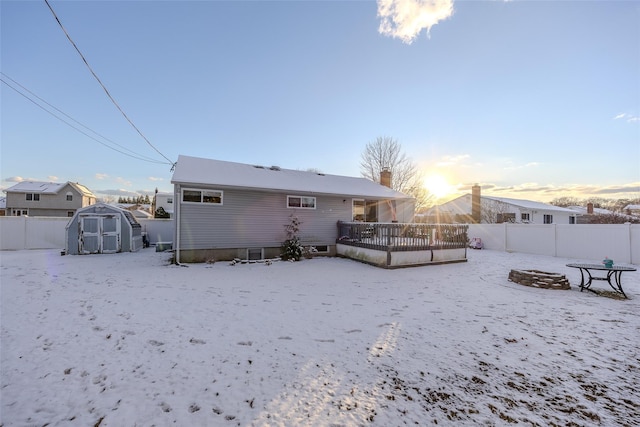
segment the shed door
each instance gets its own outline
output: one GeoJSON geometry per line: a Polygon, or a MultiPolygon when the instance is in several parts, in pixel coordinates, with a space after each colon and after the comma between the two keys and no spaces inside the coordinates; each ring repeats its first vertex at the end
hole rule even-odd
{"type": "Polygon", "coordinates": [[[79,251],[82,254],[109,253],[120,252],[120,219],[119,215],[103,215],[99,216],[80,216],[79,251]]]}
{"type": "Polygon", "coordinates": [[[114,216],[106,216],[102,217],[102,253],[115,253],[120,251],[120,216],[114,216]]]}
{"type": "Polygon", "coordinates": [[[80,217],[79,249],[80,254],[85,254],[100,253],[100,217],[80,217]]]}

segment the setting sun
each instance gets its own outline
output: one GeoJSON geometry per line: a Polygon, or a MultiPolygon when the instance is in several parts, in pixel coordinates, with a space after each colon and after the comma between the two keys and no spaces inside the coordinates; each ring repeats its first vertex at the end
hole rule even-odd
{"type": "Polygon", "coordinates": [[[439,198],[443,197],[447,195],[451,192],[451,186],[443,176],[439,175],[433,175],[426,178],[424,182],[424,185],[427,190],[436,197],[439,198]]]}

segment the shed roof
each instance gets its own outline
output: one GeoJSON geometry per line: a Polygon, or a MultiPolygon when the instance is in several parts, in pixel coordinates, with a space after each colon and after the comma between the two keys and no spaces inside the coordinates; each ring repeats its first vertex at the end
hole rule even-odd
{"type": "Polygon", "coordinates": [[[244,189],[257,189],[267,191],[283,191],[313,194],[328,194],[355,197],[363,197],[379,199],[412,199],[409,196],[361,177],[351,177],[288,169],[272,166],[263,166],[200,158],[180,155],[171,182],[175,184],[198,185],[215,185],[223,187],[232,187],[244,189]]]}

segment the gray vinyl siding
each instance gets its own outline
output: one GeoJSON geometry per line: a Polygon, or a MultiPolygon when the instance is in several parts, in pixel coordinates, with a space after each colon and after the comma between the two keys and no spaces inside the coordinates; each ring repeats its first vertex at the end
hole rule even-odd
{"type": "MultiPolygon", "coordinates": [[[[337,236],[337,220],[351,221],[351,199],[338,196],[318,196],[306,193],[276,193],[247,190],[234,190],[210,187],[224,191],[223,205],[182,203],[181,194],[179,190],[175,202],[180,204],[180,249],[209,249],[267,247],[279,247],[286,238],[285,229],[291,214],[295,214],[301,222],[299,237],[304,245],[333,245],[337,236]],[[287,195],[316,196],[316,209],[295,209],[287,208],[287,195]]],[[[195,185],[186,188],[203,188],[195,185]]]]}

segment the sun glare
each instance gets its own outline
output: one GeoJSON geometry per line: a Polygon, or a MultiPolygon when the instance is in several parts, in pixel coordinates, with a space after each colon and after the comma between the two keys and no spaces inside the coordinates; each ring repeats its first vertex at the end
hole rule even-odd
{"type": "Polygon", "coordinates": [[[451,192],[451,186],[443,176],[439,175],[433,175],[426,178],[424,182],[425,188],[432,194],[436,197],[439,198],[443,197],[447,195],[451,192]]]}

